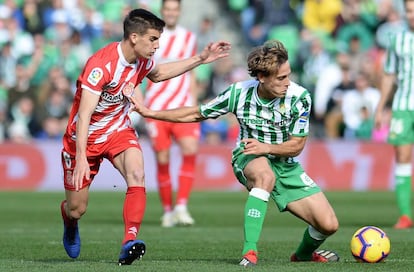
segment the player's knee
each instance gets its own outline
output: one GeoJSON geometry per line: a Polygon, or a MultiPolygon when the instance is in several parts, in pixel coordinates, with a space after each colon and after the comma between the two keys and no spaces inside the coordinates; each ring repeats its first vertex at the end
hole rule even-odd
{"type": "Polygon", "coordinates": [[[130,172],[132,173],[127,174],[128,178],[128,184],[131,185],[131,183],[135,185],[139,185],[142,186],[144,182],[144,171],[142,171],[137,169],[132,171],[130,172]]]}
{"type": "Polygon", "coordinates": [[[324,228],[323,232],[327,235],[331,235],[338,231],[339,225],[339,223],[336,217],[335,216],[330,218],[326,221],[326,222],[323,227],[324,228]]]}
{"type": "Polygon", "coordinates": [[[86,205],[80,205],[73,207],[69,207],[69,214],[70,218],[75,219],[79,219],[86,213],[86,209],[87,209],[86,205]]]}
{"type": "Polygon", "coordinates": [[[257,187],[260,187],[264,189],[269,192],[270,192],[273,190],[275,183],[275,176],[272,171],[263,171],[258,174],[256,182],[257,187]]]}

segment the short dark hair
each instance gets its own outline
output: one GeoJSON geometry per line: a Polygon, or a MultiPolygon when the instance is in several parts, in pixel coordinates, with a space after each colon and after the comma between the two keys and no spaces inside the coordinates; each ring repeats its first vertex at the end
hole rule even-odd
{"type": "Polygon", "coordinates": [[[165,22],[154,14],[147,10],[143,9],[135,9],[131,10],[125,18],[123,23],[124,35],[123,34],[124,39],[128,39],[129,35],[133,33],[138,33],[139,35],[143,35],[147,33],[148,29],[154,29],[162,32],[165,25],[165,22]]]}

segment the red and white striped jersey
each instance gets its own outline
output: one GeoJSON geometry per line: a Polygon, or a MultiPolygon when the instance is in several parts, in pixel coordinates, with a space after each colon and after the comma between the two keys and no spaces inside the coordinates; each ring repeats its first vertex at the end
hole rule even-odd
{"type": "MultiPolygon", "coordinates": [[[[190,88],[191,78],[191,73],[187,72],[177,77],[158,83],[154,83],[149,81],[145,96],[145,102],[146,106],[154,110],[161,110],[175,108],[183,106],[191,106],[193,103],[193,99],[190,88]]],[[[159,63],[169,62],[191,57],[196,54],[196,35],[182,27],[178,26],[172,31],[165,28],[160,38],[160,48],[155,52],[154,59],[159,63]]]]}
{"type": "Polygon", "coordinates": [[[152,59],[139,58],[135,63],[131,64],[127,62],[122,53],[120,43],[114,42],[99,50],[89,58],[82,72],[78,78],[76,85],[77,88],[72,107],[66,132],[66,137],[71,137],[74,141],[76,138],[76,123],[78,119],[78,113],[82,91],[88,91],[100,96],[97,106],[91,117],[88,134],[88,144],[92,144],[105,142],[108,137],[111,133],[131,127],[131,122],[128,115],[128,111],[131,105],[124,93],[131,93],[131,89],[133,90],[153,68],[155,64],[152,59]]]}

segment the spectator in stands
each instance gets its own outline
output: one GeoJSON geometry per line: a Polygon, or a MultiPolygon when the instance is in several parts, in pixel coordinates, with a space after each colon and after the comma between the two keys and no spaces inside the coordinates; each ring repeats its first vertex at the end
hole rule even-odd
{"type": "MultiPolygon", "coordinates": [[[[205,47],[208,43],[217,39],[218,35],[215,27],[214,20],[212,15],[204,15],[199,24],[197,28],[194,32],[197,37],[197,50],[200,50],[205,47]]],[[[197,96],[197,100],[203,98],[206,94],[209,82],[212,75],[212,69],[213,69],[211,64],[207,65],[200,66],[195,69],[195,76],[196,84],[197,92],[196,90],[197,96]]]]}
{"type": "Polygon", "coordinates": [[[361,125],[364,120],[368,120],[373,118],[374,114],[380,98],[380,94],[379,90],[371,86],[370,87],[368,76],[360,72],[355,79],[355,89],[347,92],[343,95],[342,108],[342,113],[345,126],[344,137],[346,139],[356,139],[356,132],[361,125]]]}
{"type": "Polygon", "coordinates": [[[263,43],[268,37],[269,30],[273,27],[279,25],[287,24],[295,20],[295,11],[291,8],[289,0],[281,0],[277,1],[269,0],[250,0],[248,6],[241,11],[240,16],[240,22],[242,30],[242,33],[249,45],[253,46],[257,46],[263,43]]]}
{"type": "Polygon", "coordinates": [[[45,29],[44,23],[43,22],[42,13],[40,9],[40,6],[37,0],[27,0],[23,2],[23,6],[21,8],[24,20],[24,25],[23,29],[32,35],[37,34],[43,33],[45,29]]]}
{"type": "Polygon", "coordinates": [[[1,47],[0,56],[0,86],[2,86],[7,89],[10,88],[14,87],[16,84],[16,72],[17,60],[12,54],[12,47],[11,42],[7,42],[1,47]]]}
{"type": "Polygon", "coordinates": [[[56,45],[60,45],[63,41],[70,39],[71,35],[72,35],[73,29],[69,23],[69,16],[66,10],[62,9],[56,9],[58,10],[54,10],[51,16],[51,20],[52,24],[46,28],[44,34],[47,40],[52,42],[52,43],[56,45]]]}
{"type": "Polygon", "coordinates": [[[324,119],[325,136],[329,139],[337,139],[343,136],[343,122],[342,105],[343,95],[350,90],[355,89],[354,75],[351,70],[350,63],[345,59],[340,63],[341,77],[341,81],[338,86],[334,87],[332,92],[330,96],[326,107],[326,111],[324,119]]]}
{"type": "Polygon", "coordinates": [[[371,114],[369,110],[366,106],[362,106],[360,110],[361,120],[361,122],[355,131],[355,138],[361,140],[368,141],[372,139],[372,135],[374,126],[374,121],[373,114],[371,114]]]}
{"type": "Polygon", "coordinates": [[[15,136],[19,138],[21,137],[28,138],[36,137],[35,136],[41,129],[39,121],[38,121],[34,112],[34,102],[30,97],[26,96],[22,96],[13,104],[11,106],[9,110],[9,118],[10,122],[9,131],[9,136],[11,137],[15,136]]]}
{"type": "Polygon", "coordinates": [[[305,28],[314,32],[321,32],[325,33],[329,35],[333,35],[337,25],[337,19],[341,12],[343,5],[341,0],[305,0],[303,7],[303,17],[302,21],[304,28],[305,28]]]}
{"type": "Polygon", "coordinates": [[[92,53],[90,43],[83,40],[79,31],[73,30],[71,36],[66,40],[62,41],[59,47],[60,51],[60,56],[59,61],[64,70],[65,75],[71,82],[74,87],[79,72],[89,57],[92,53]]]}
{"type": "Polygon", "coordinates": [[[303,72],[301,77],[303,86],[312,92],[315,88],[316,83],[320,75],[322,75],[322,70],[326,68],[331,62],[330,54],[326,51],[322,42],[318,36],[314,35],[311,39],[310,43],[310,47],[306,55],[303,65],[303,72]]]}
{"type": "Polygon", "coordinates": [[[359,41],[361,50],[365,52],[374,46],[375,42],[375,30],[379,23],[374,7],[367,5],[363,5],[363,1],[355,0],[345,0],[341,15],[341,22],[336,34],[336,38],[341,45],[342,49],[348,50],[352,39],[359,41]]]}
{"type": "MultiPolygon", "coordinates": [[[[339,51],[337,52],[334,60],[321,71],[321,76],[317,80],[315,87],[313,99],[313,111],[315,115],[315,122],[314,126],[317,126],[316,133],[315,137],[324,137],[323,133],[324,129],[323,125],[327,110],[328,104],[333,92],[337,86],[339,86],[342,80],[343,71],[348,69],[350,69],[350,58],[348,53],[339,51]]],[[[352,75],[353,71],[349,71],[352,75]]]]}
{"type": "Polygon", "coordinates": [[[227,141],[228,137],[228,124],[225,118],[221,118],[213,119],[209,119],[202,122],[201,123],[201,141],[209,145],[219,145],[222,143],[227,141]]]}

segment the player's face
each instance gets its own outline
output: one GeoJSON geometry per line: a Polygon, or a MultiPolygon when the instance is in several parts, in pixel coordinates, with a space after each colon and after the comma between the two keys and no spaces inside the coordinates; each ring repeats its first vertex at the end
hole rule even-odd
{"type": "Polygon", "coordinates": [[[166,24],[167,29],[168,28],[175,28],[178,22],[180,14],[180,5],[179,1],[172,0],[170,1],[165,1],[161,9],[161,13],[162,17],[166,24]]]}
{"type": "Polygon", "coordinates": [[[410,29],[414,30],[414,1],[406,1],[405,4],[406,17],[408,25],[409,25],[410,29]]]}
{"type": "Polygon", "coordinates": [[[272,99],[278,97],[284,97],[290,84],[290,80],[289,77],[291,73],[291,69],[288,61],[281,65],[277,73],[266,76],[259,76],[259,79],[261,87],[259,87],[259,96],[268,99],[272,99]]]}
{"type": "Polygon", "coordinates": [[[141,57],[149,59],[150,58],[154,55],[155,51],[159,48],[159,40],[161,33],[158,31],[154,29],[149,29],[146,34],[142,35],[141,35],[134,33],[132,35],[132,40],[134,44],[134,51],[137,56],[137,57],[141,57]]]}

